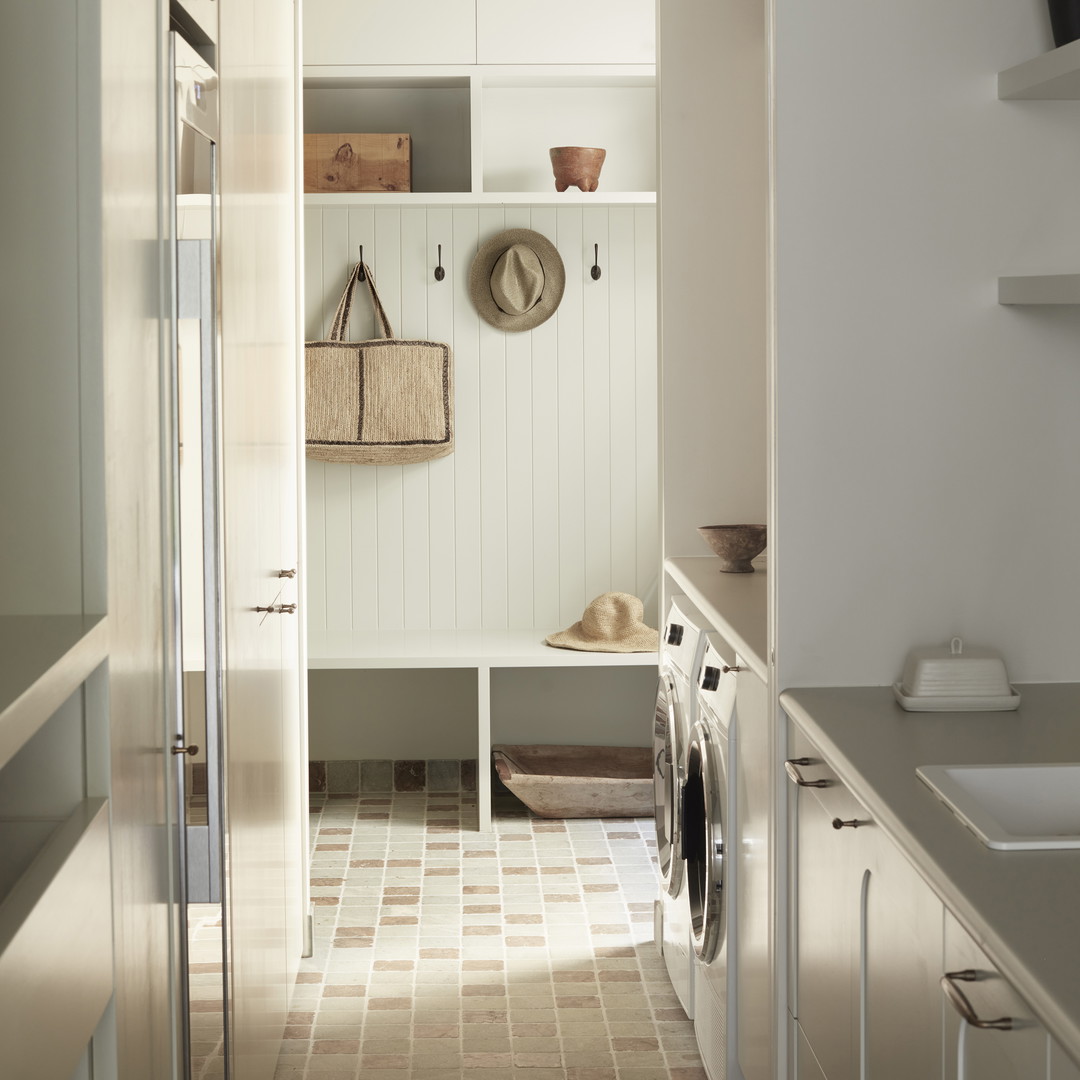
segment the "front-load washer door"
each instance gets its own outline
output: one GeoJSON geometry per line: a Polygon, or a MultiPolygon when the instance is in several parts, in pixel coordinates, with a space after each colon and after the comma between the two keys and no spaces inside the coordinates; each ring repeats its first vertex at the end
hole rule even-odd
{"type": "Polygon", "coordinates": [[[658,681],[653,736],[654,770],[653,774],[655,822],[658,860],[663,886],[670,895],[678,895],[683,883],[683,861],[680,855],[679,827],[681,818],[680,785],[681,741],[680,737],[679,696],[675,681],[669,671],[662,671],[658,681]]]}
{"type": "Polygon", "coordinates": [[[709,964],[725,945],[727,908],[725,896],[731,882],[725,879],[725,835],[727,799],[726,742],[714,725],[704,720],[695,724],[687,752],[685,782],[683,786],[683,847],[691,920],[691,934],[695,953],[700,960],[709,964]]]}

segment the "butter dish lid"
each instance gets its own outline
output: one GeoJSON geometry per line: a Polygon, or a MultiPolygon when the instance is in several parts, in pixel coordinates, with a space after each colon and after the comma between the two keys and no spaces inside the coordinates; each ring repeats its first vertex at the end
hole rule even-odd
{"type": "Polygon", "coordinates": [[[939,698],[958,697],[982,698],[1011,697],[1015,694],[1009,683],[1003,659],[997,651],[991,648],[967,646],[960,637],[954,637],[947,645],[914,647],[909,651],[898,688],[908,698],[929,697],[939,698]]]}

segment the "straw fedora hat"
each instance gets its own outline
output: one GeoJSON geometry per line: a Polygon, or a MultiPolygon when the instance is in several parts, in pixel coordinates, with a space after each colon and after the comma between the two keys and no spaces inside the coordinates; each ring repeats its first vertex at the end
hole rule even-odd
{"type": "Polygon", "coordinates": [[[551,635],[545,639],[547,644],[557,647],[589,651],[626,653],[633,652],[652,652],[658,649],[659,632],[643,622],[644,608],[641,600],[630,594],[615,592],[604,594],[592,601],[585,610],[581,620],[566,630],[551,635]]]}
{"type": "Polygon", "coordinates": [[[531,229],[507,229],[483,243],[473,261],[469,276],[469,293],[475,307],[483,319],[496,328],[511,332],[525,331],[540,325],[554,313],[563,295],[565,278],[563,262],[555,246],[543,235],[531,229]]]}

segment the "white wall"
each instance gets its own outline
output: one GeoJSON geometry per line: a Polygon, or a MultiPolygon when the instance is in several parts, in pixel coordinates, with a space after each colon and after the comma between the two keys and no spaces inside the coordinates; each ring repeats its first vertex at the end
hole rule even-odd
{"type": "Polygon", "coordinates": [[[766,271],[768,163],[764,8],[758,0],[663,5],[658,42],[660,158],[659,162],[661,361],[663,376],[663,556],[710,556],[695,528],[702,525],[765,522],[767,501],[766,271]]]}
{"type": "Polygon", "coordinates": [[[886,684],[896,679],[909,645],[963,637],[1002,649],[1013,681],[1080,678],[1077,598],[1080,594],[1080,422],[1080,312],[1074,309],[1000,307],[996,302],[996,275],[1076,271],[1080,257],[1080,105],[996,100],[995,73],[1052,47],[1044,0],[866,1],[856,5],[811,5],[776,2],[776,112],[778,516],[769,566],[777,576],[779,685],[886,684]]]}
{"type": "MultiPolygon", "coordinates": [[[[588,601],[609,590],[631,592],[645,600],[649,619],[656,618],[657,549],[655,209],[651,206],[400,208],[306,209],[306,339],[323,338],[360,243],[397,334],[448,341],[454,353],[456,449],[443,460],[407,466],[356,466],[307,462],[308,627],[336,629],[458,628],[564,628],[579,619],[588,601]],[[504,334],[479,319],[467,293],[467,276],[477,246],[506,227],[532,227],[556,243],[567,271],[564,298],[554,317],[530,332],[504,334]],[[447,278],[437,283],[432,275],[439,243],[447,278]],[[599,244],[600,280],[590,278],[594,244],[599,244]]],[[[350,330],[353,340],[373,336],[370,302],[357,294],[350,330]]]]}

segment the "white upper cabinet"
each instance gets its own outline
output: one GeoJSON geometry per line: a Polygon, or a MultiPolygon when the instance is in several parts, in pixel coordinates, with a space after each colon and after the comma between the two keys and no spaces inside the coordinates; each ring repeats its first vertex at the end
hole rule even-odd
{"type": "Polygon", "coordinates": [[[482,64],[651,64],[655,62],[655,0],[546,0],[542,4],[534,0],[476,0],[476,62],[482,64]]]}
{"type": "Polygon", "coordinates": [[[476,5],[475,0],[381,0],[365,0],[361,5],[354,0],[304,0],[304,61],[306,65],[436,65],[476,63],[476,5]]]}

